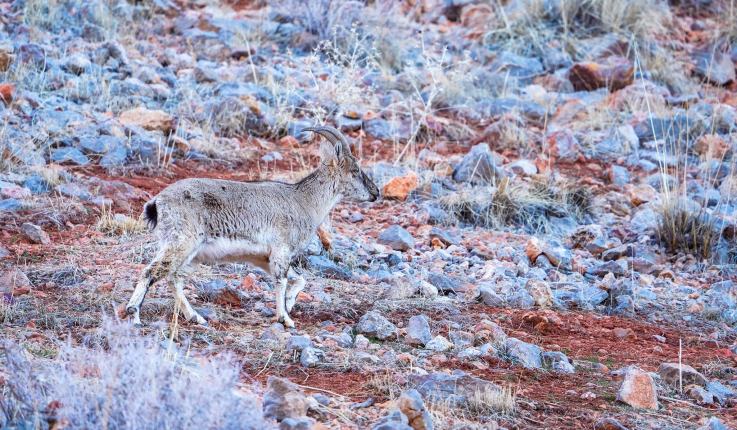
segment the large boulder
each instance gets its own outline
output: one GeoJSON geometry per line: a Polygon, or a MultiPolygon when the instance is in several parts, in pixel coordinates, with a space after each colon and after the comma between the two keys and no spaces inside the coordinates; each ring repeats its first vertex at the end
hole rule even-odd
{"type": "Polygon", "coordinates": [[[662,383],[671,387],[679,387],[682,378],[683,387],[694,384],[696,385],[705,386],[710,382],[700,373],[690,366],[685,364],[671,363],[662,363],[659,368],[658,372],[661,378],[662,383]]]}
{"type": "Polygon", "coordinates": [[[646,372],[633,365],[627,371],[622,385],[615,400],[626,403],[635,408],[650,409],[658,410],[658,406],[656,388],[652,377],[646,372]]]}
{"type": "Polygon", "coordinates": [[[404,415],[407,416],[409,426],[416,430],[433,430],[433,425],[432,418],[429,412],[426,408],[422,397],[418,391],[414,389],[411,389],[404,392],[397,401],[397,405],[404,415]]]}

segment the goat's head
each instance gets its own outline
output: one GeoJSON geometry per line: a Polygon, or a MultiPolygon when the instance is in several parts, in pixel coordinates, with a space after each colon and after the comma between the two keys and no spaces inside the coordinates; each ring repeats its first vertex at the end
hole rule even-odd
{"type": "Polygon", "coordinates": [[[323,165],[332,170],[335,174],[339,192],[345,199],[355,201],[375,201],[379,196],[379,190],[372,180],[363,172],[357,159],[351,154],[349,145],[343,134],[332,126],[320,126],[307,128],[301,131],[312,131],[326,138],[329,143],[323,142],[320,149],[323,165]]]}

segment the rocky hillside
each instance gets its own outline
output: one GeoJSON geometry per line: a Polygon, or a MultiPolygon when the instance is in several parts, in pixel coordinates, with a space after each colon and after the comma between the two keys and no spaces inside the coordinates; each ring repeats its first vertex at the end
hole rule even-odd
{"type": "Polygon", "coordinates": [[[277,0],[268,2],[245,0],[16,0],[0,6],[0,428],[467,429],[559,428],[634,429],[649,428],[722,429],[737,425],[737,175],[734,154],[737,149],[737,4],[731,0],[277,0]],[[187,177],[296,181],[318,166],[320,139],[302,129],[323,123],[339,128],[383,196],[376,203],[339,203],[295,263],[308,282],[293,311],[294,331],[274,322],[275,294],[271,278],[262,270],[239,264],[204,265],[185,285],[186,295],[210,327],[184,321],[165,282],[151,288],[142,309],[143,328],[132,328],[124,309],[140,272],[156,254],[155,244],[140,216],[142,205],[170,184],[187,177]]]}

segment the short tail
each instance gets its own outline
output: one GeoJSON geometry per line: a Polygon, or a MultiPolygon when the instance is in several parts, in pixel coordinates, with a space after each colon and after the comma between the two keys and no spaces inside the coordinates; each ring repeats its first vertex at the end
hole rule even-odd
{"type": "Polygon", "coordinates": [[[143,216],[147,223],[150,231],[154,230],[157,225],[158,221],[158,213],[157,209],[156,200],[154,199],[144,204],[144,209],[143,216]]]}

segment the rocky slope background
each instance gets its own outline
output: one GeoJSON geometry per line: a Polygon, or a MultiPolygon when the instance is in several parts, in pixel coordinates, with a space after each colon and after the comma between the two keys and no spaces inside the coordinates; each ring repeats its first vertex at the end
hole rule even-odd
{"type": "Polygon", "coordinates": [[[0,5],[0,428],[272,428],[276,429],[725,428],[737,425],[736,240],[737,177],[733,155],[737,147],[737,4],[730,0],[415,0],[217,1],[199,0],[19,0],[0,5]],[[299,130],[318,123],[339,127],[384,195],[375,203],[339,204],[297,262],[309,282],[293,311],[296,331],[274,324],[274,292],[266,273],[241,265],[206,266],[188,281],[187,295],[212,328],[182,322],[166,285],[155,287],[142,307],[143,329],[133,330],[121,315],[138,274],[156,252],[139,215],[143,204],[167,185],[185,177],[298,180],[316,166],[318,141],[299,130]]]}

